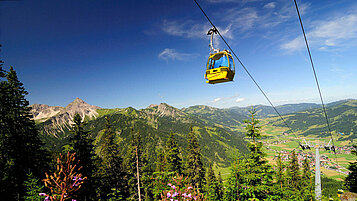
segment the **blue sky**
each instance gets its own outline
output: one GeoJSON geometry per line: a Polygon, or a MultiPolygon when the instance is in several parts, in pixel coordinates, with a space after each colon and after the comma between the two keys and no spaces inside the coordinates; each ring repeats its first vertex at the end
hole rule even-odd
{"type": "MultiPolygon", "coordinates": [[[[211,27],[193,1],[172,0],[132,1],[0,1],[0,39],[2,46],[1,59],[5,61],[5,67],[13,66],[29,93],[27,97],[31,104],[36,103],[65,106],[78,97],[93,105],[105,108],[126,107],[144,108],[151,104],[165,102],[178,108],[201,104],[222,108],[234,106],[243,106],[268,103],[241,67],[236,63],[236,76],[234,82],[212,85],[206,84],[204,78],[205,66],[209,52],[207,31],[211,27]]],[[[319,102],[319,97],[301,32],[293,0],[199,0],[199,2],[239,57],[275,105],[305,102],[319,102]]],[[[304,0],[298,2],[318,75],[322,92],[326,102],[349,98],[357,98],[357,2],[352,0],[328,0],[320,1],[304,0]]],[[[216,38],[215,42],[221,50],[226,48],[220,39],[216,38]]]]}

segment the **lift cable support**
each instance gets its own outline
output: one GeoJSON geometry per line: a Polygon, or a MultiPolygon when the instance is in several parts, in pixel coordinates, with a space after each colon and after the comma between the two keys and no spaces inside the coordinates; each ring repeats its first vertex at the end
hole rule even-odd
{"type": "Polygon", "coordinates": [[[335,149],[334,142],[331,130],[330,125],[327,114],[321,91],[318,80],[313,61],[309,46],[305,32],[300,14],[296,0],[294,0],[295,6],[299,20],[304,38],[310,61],[314,76],[317,87],[322,105],[322,109],[325,117],[326,123],[328,127],[328,131],[331,137],[332,144],[334,155],[335,155],[336,163],[338,163],[335,149]]]}
{"type": "Polygon", "coordinates": [[[252,80],[257,87],[269,103],[273,108],[285,125],[294,136],[295,137],[295,141],[299,143],[297,144],[301,144],[296,135],[290,127],[286,122],[282,116],[270,100],[266,94],[263,90],[250,73],[242,62],[238,57],[230,46],[221,34],[217,28],[210,19],[196,0],[194,0],[194,1],[206,18],[212,26],[217,32],[217,33],[227,46],[232,54],[233,54],[245,71],[252,80]]]}
{"type": "Polygon", "coordinates": [[[303,142],[304,140],[304,144],[300,144],[301,149],[303,150],[307,149],[310,150],[311,149],[311,145],[309,143],[308,144],[304,138],[303,142]]]}
{"type": "Polygon", "coordinates": [[[208,31],[207,35],[208,35],[212,36],[210,38],[210,42],[209,46],[210,48],[210,53],[212,54],[220,52],[220,50],[219,49],[215,49],[213,45],[213,40],[214,34],[217,34],[218,32],[218,30],[214,27],[213,27],[208,31]]]}
{"type": "Polygon", "coordinates": [[[335,149],[333,145],[329,145],[331,144],[331,139],[328,144],[320,143],[316,143],[313,145],[314,143],[308,143],[304,138],[304,143],[306,143],[302,145],[308,145],[308,148],[302,147],[301,147],[304,151],[304,149],[308,149],[310,150],[313,146],[315,149],[315,198],[317,201],[321,201],[321,194],[322,196],[321,189],[321,178],[320,153],[320,149],[324,148],[327,151],[334,151],[335,149]]]}

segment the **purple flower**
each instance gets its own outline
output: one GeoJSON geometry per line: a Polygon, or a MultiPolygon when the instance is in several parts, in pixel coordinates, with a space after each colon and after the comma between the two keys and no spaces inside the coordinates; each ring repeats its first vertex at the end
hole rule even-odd
{"type": "Polygon", "coordinates": [[[46,194],[44,193],[39,193],[39,196],[46,196],[46,194]]]}
{"type": "Polygon", "coordinates": [[[72,199],[72,201],[77,201],[74,199],[72,199]]]}
{"type": "Polygon", "coordinates": [[[171,197],[171,193],[169,191],[167,194],[167,198],[171,197]]]}
{"type": "MultiPolygon", "coordinates": [[[[76,181],[77,179],[77,177],[75,176],[73,176],[73,180],[76,181]]],[[[78,176],[78,181],[82,181],[83,179],[79,177],[78,176]]]]}
{"type": "Polygon", "coordinates": [[[194,187],[190,186],[186,189],[188,190],[193,189],[193,188],[194,187]]]}
{"type": "Polygon", "coordinates": [[[187,197],[192,198],[192,195],[190,194],[189,193],[187,197]]]}
{"type": "Polygon", "coordinates": [[[187,197],[187,194],[185,193],[182,194],[183,197],[187,197]]]}
{"type": "Polygon", "coordinates": [[[172,185],[171,188],[175,190],[176,190],[176,189],[175,185],[172,185]]]}
{"type": "Polygon", "coordinates": [[[179,195],[177,192],[173,192],[175,193],[171,196],[174,197],[176,196],[179,195]]]}
{"type": "Polygon", "coordinates": [[[49,201],[50,200],[49,196],[47,196],[44,201],[49,201]]]}
{"type": "Polygon", "coordinates": [[[173,185],[170,183],[166,184],[171,187],[173,185]]]}

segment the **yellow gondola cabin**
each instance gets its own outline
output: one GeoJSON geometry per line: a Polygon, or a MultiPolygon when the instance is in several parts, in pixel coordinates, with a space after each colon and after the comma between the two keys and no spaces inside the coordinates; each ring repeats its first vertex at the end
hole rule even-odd
{"type": "Polygon", "coordinates": [[[233,81],[233,80],[235,73],[235,66],[234,61],[231,54],[227,51],[229,50],[225,50],[217,53],[211,54],[208,59],[206,70],[205,79],[207,79],[206,83],[213,84],[220,83],[224,82],[233,81]]]}

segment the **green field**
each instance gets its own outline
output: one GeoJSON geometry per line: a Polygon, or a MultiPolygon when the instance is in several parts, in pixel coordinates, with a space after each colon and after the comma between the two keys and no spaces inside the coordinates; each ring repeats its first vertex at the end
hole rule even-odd
{"type": "MultiPolygon", "coordinates": [[[[271,164],[275,164],[274,156],[277,154],[274,150],[279,151],[291,151],[295,149],[298,152],[302,152],[297,141],[298,140],[303,143],[304,138],[308,143],[315,143],[326,144],[330,141],[330,137],[320,138],[316,136],[310,136],[302,137],[297,139],[293,134],[286,135],[282,134],[287,130],[283,128],[276,128],[272,126],[266,124],[264,120],[260,122],[263,124],[261,131],[263,136],[267,136],[262,141],[266,142],[266,145],[273,150],[265,149],[265,153],[267,154],[267,159],[271,164]],[[285,143],[277,144],[271,144],[278,141],[282,142],[286,141],[285,143]]],[[[350,162],[355,162],[357,159],[357,157],[351,154],[339,153],[335,155],[335,154],[330,151],[325,151],[324,149],[320,149],[320,155],[326,155],[333,162],[331,163],[336,163],[336,157],[337,159],[337,163],[344,168],[348,168],[350,162]]],[[[328,170],[324,168],[321,168],[322,174],[326,175],[327,177],[339,180],[343,180],[346,175],[333,170],[328,170]]],[[[339,147],[342,146],[351,145],[351,141],[341,141],[335,140],[341,136],[334,135],[334,144],[339,147]]],[[[303,151],[306,153],[311,153],[315,154],[315,148],[312,147],[312,149],[303,151]]],[[[347,169],[343,170],[347,172],[347,169]]]]}

